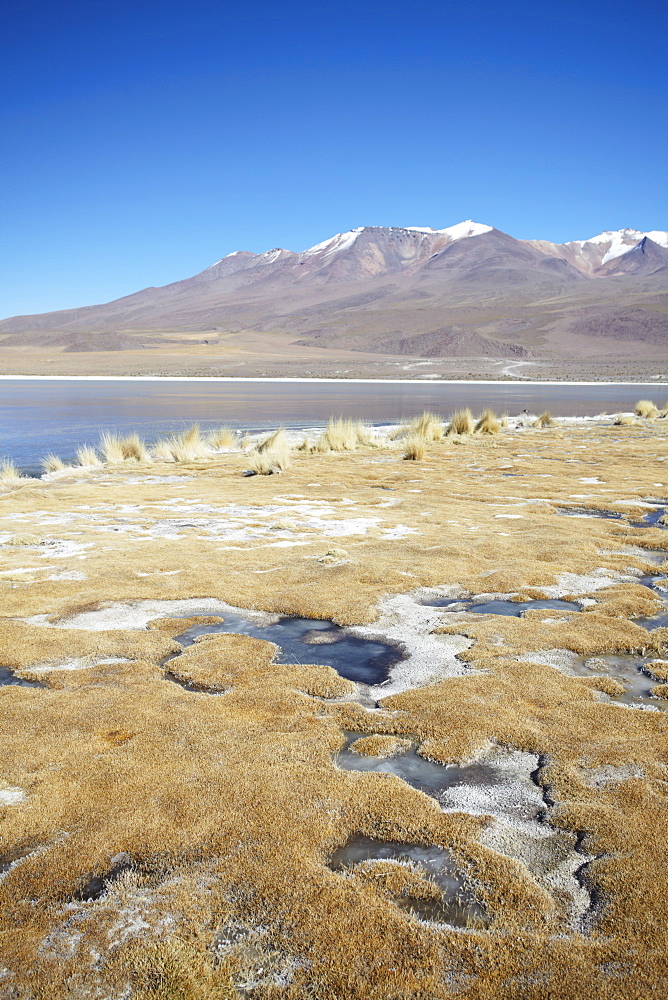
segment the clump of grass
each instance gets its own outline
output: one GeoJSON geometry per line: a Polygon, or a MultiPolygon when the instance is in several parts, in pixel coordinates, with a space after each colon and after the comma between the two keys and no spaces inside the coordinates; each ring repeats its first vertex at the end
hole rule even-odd
{"type": "Polygon", "coordinates": [[[615,416],[613,423],[614,426],[627,426],[635,424],[635,417],[629,414],[620,413],[615,416]]]}
{"type": "Polygon", "coordinates": [[[424,411],[420,416],[411,421],[408,427],[408,437],[419,436],[430,442],[443,440],[444,434],[444,428],[442,418],[430,411],[424,411]]]}
{"type": "Polygon", "coordinates": [[[26,477],[21,476],[13,462],[8,459],[4,459],[0,465],[0,485],[5,486],[14,486],[26,481],[26,477]]]}
{"type": "Polygon", "coordinates": [[[124,461],[125,457],[121,440],[118,435],[104,431],[101,437],[99,448],[105,462],[111,465],[118,464],[124,461]]]}
{"type": "Polygon", "coordinates": [[[40,537],[27,533],[19,533],[10,537],[6,545],[17,547],[22,546],[35,546],[40,544],[40,537]]]}
{"type": "Polygon", "coordinates": [[[279,428],[260,443],[250,454],[250,471],[256,474],[267,475],[281,472],[287,469],[290,463],[290,447],[284,428],[279,428]]]}
{"type": "Polygon", "coordinates": [[[465,408],[455,412],[452,416],[447,432],[447,436],[456,435],[469,435],[473,433],[475,425],[472,414],[469,408],[465,408]]]}
{"type": "Polygon", "coordinates": [[[500,424],[501,428],[507,428],[509,425],[509,416],[507,413],[503,413],[500,418],[500,424]]]}
{"type": "Polygon", "coordinates": [[[659,415],[659,411],[654,402],[650,400],[642,399],[637,402],[634,411],[637,416],[646,419],[654,419],[659,415]]]}
{"type": "Polygon", "coordinates": [[[159,440],[153,447],[152,451],[153,457],[161,461],[193,462],[211,455],[211,448],[208,442],[202,437],[199,425],[195,423],[181,433],[173,435],[169,438],[159,440]]]}
{"type": "Polygon", "coordinates": [[[543,428],[555,426],[556,422],[549,411],[544,411],[534,422],[533,426],[537,428],[543,428]]]}
{"type": "Polygon", "coordinates": [[[98,466],[102,464],[96,449],[89,445],[79,446],[76,452],[76,458],[78,465],[83,467],[98,466]]]}
{"type": "Polygon", "coordinates": [[[120,445],[123,455],[124,460],[134,460],[140,462],[150,461],[150,453],[144,441],[139,437],[137,433],[132,433],[120,439],[120,445]]]}
{"type": "Polygon", "coordinates": [[[424,437],[419,435],[412,435],[406,439],[403,457],[406,460],[418,461],[423,460],[426,452],[426,442],[424,437]]]}
{"type": "Polygon", "coordinates": [[[63,470],[67,467],[60,457],[50,452],[46,457],[41,460],[41,463],[45,473],[51,473],[63,470]]]}
{"type": "Polygon", "coordinates": [[[239,997],[225,969],[216,969],[212,955],[206,953],[190,944],[173,938],[149,944],[142,942],[133,943],[123,954],[124,971],[129,967],[132,973],[132,1000],[234,1000],[239,997]]]}
{"type": "Polygon", "coordinates": [[[285,451],[289,450],[289,445],[285,430],[283,427],[279,428],[258,444],[254,450],[260,454],[277,451],[285,451]]]}
{"type": "Polygon", "coordinates": [[[325,430],[318,439],[315,445],[315,450],[321,452],[333,451],[334,452],[353,451],[362,445],[370,445],[374,443],[368,428],[360,421],[342,418],[331,418],[325,430]]]}
{"type": "Polygon", "coordinates": [[[485,409],[481,414],[476,423],[474,429],[474,433],[488,435],[493,435],[498,434],[501,428],[501,422],[492,409],[485,409]]]}
{"type": "Polygon", "coordinates": [[[226,427],[222,427],[209,432],[206,439],[208,446],[214,450],[218,450],[235,447],[237,443],[237,432],[230,428],[226,427]]]}

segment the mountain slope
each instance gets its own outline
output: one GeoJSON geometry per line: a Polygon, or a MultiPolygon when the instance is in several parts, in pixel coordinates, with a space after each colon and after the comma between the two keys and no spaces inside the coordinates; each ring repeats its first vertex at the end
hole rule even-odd
{"type": "Polygon", "coordinates": [[[127,350],[129,345],[157,347],[181,334],[251,331],[272,331],[295,335],[296,343],[425,356],[555,357],[567,351],[585,356],[611,350],[660,356],[668,338],[668,233],[623,230],[565,244],[518,240],[490,226],[468,221],[438,231],[424,227],[363,227],[341,233],[301,253],[278,248],[259,254],[238,250],[190,278],[158,288],[149,288],[106,304],[34,316],[16,317],[0,322],[0,346],[15,347],[37,344],[68,350],[127,350]],[[609,328],[613,342],[600,332],[609,328]]]}

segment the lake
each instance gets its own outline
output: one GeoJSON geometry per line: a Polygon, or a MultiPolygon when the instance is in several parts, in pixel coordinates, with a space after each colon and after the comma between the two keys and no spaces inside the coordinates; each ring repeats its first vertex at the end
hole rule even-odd
{"type": "Polygon", "coordinates": [[[0,378],[0,459],[11,458],[24,473],[40,472],[40,459],[52,450],[66,461],[73,460],[77,446],[97,443],[102,430],[125,432],[136,429],[148,442],[198,421],[204,429],[225,425],[253,431],[277,427],[308,427],[326,422],[330,416],[348,416],[376,423],[393,423],[431,408],[445,416],[466,405],[476,412],[488,406],[500,413],[518,414],[524,409],[538,413],[546,409],[558,416],[581,416],[632,409],[639,398],[653,398],[661,406],[668,389],[664,384],[487,382],[417,382],[345,380],[202,379],[132,378],[107,379],[77,378],[0,378]]]}

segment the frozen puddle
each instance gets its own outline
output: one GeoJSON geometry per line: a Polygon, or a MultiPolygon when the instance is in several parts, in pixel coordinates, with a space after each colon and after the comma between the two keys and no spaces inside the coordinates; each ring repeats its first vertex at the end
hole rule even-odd
{"type": "Polygon", "coordinates": [[[0,686],[10,686],[33,687],[43,687],[44,685],[36,681],[31,681],[22,679],[16,676],[11,669],[4,667],[0,667],[0,686]]]}
{"type": "Polygon", "coordinates": [[[508,616],[521,617],[525,611],[531,610],[548,609],[560,611],[573,611],[578,612],[582,609],[579,604],[557,599],[543,599],[521,602],[506,600],[492,600],[480,603],[475,603],[475,599],[467,600],[443,598],[423,602],[428,606],[439,607],[449,611],[456,612],[463,611],[480,614],[491,614],[508,616]]]}
{"type": "Polygon", "coordinates": [[[369,871],[372,865],[378,867],[378,873],[370,872],[375,877],[383,877],[379,863],[388,861],[407,868],[422,876],[439,891],[433,898],[418,898],[410,893],[410,887],[406,893],[394,896],[395,904],[424,920],[447,923],[456,926],[484,926],[487,922],[485,912],[459,874],[447,850],[436,846],[423,846],[392,841],[383,841],[356,834],[344,845],[335,852],[329,862],[329,868],[339,872],[358,869],[369,871]]]}
{"type": "Polygon", "coordinates": [[[402,653],[392,645],[351,635],[348,630],[329,621],[282,616],[275,621],[267,623],[226,610],[223,623],[193,626],[175,639],[184,646],[190,645],[200,636],[206,634],[232,633],[247,635],[272,642],[281,648],[275,662],[294,664],[313,664],[330,666],[346,679],[368,685],[380,684],[387,678],[390,668],[402,659],[402,653]]]}
{"type": "Polygon", "coordinates": [[[538,884],[564,909],[572,926],[584,927],[591,915],[592,900],[582,878],[583,870],[593,858],[581,852],[579,835],[550,826],[549,811],[552,805],[538,781],[542,759],[536,754],[493,747],[483,759],[467,765],[443,765],[421,758],[413,748],[388,758],[372,757],[354,752],[354,741],[365,734],[348,732],[345,746],[335,761],[343,769],[391,773],[437,800],[444,811],[489,816],[493,819],[478,838],[483,845],[524,865],[538,884]]]}

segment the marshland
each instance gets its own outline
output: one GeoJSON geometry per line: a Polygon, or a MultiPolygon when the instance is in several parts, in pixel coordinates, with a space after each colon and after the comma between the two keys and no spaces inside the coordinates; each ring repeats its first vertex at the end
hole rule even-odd
{"type": "Polygon", "coordinates": [[[291,1000],[514,1000],[645,999],[666,990],[668,762],[668,582],[668,416],[662,402],[633,399],[629,406],[592,419],[563,418],[557,410],[507,415],[475,402],[426,411],[383,428],[347,415],[309,429],[182,426],[157,435],[107,430],[66,456],[49,444],[39,479],[8,459],[0,472],[1,714],[4,754],[0,786],[0,998],[206,999],[243,996],[291,1000]]]}

